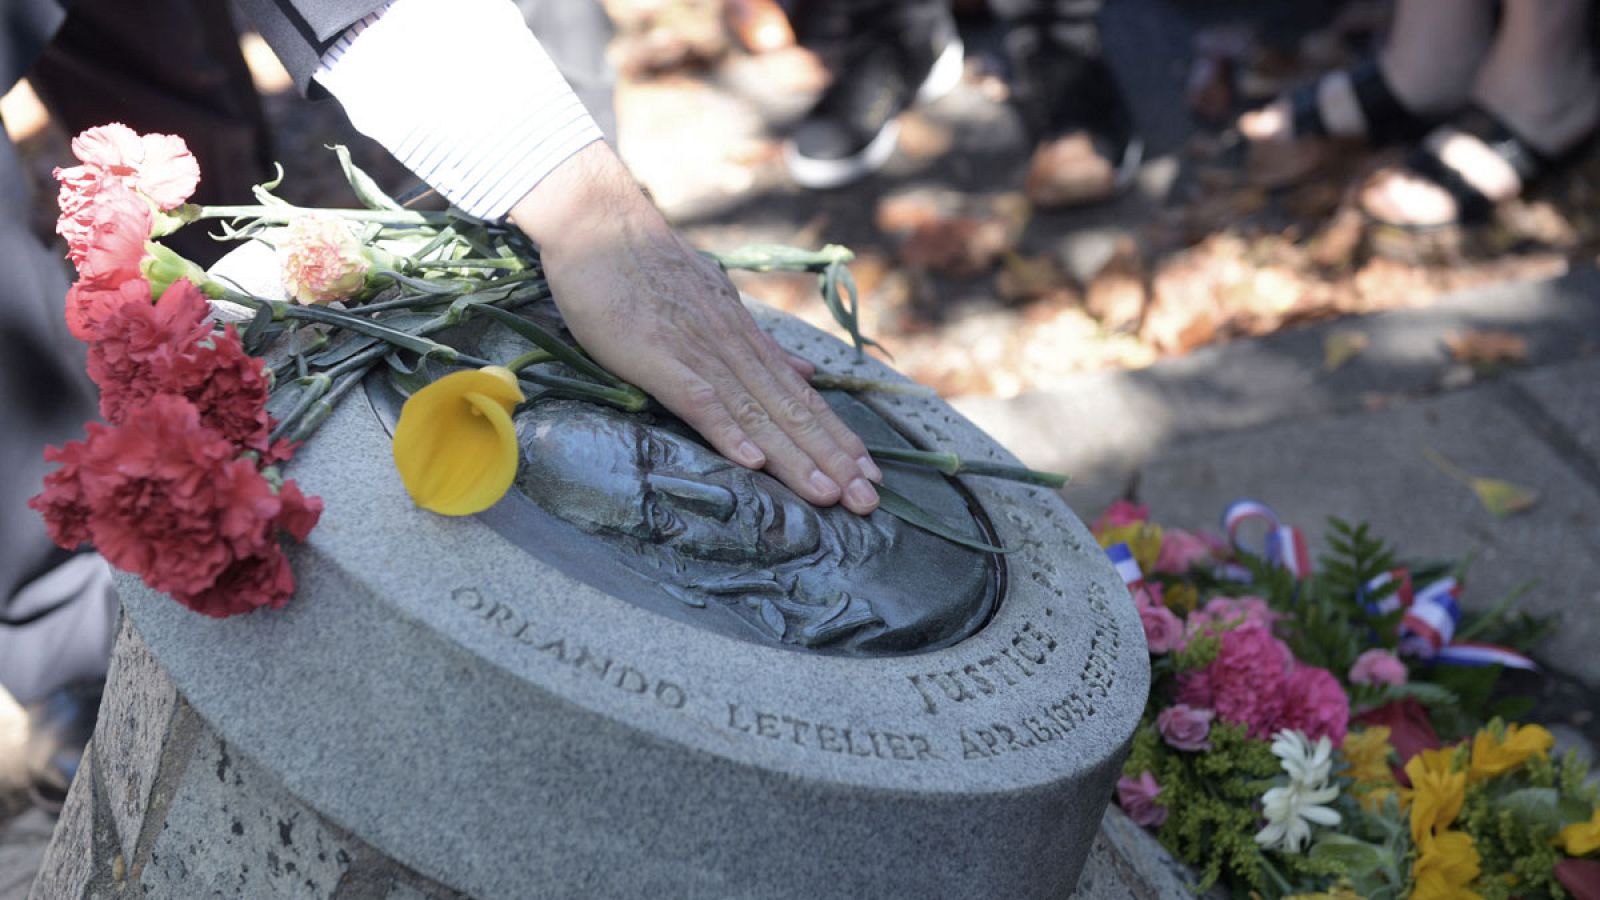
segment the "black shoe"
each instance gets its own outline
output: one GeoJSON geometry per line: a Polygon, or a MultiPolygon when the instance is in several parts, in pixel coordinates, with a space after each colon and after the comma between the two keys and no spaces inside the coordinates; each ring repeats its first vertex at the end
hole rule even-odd
{"type": "Polygon", "coordinates": [[[73,684],[59,690],[29,709],[29,734],[26,753],[28,768],[30,798],[37,807],[52,814],[59,814],[95,727],[104,686],[103,682],[73,684]]]}
{"type": "Polygon", "coordinates": [[[1131,184],[1143,157],[1143,143],[1135,131],[1130,108],[1115,78],[1096,46],[1078,46],[1053,39],[1047,27],[1035,25],[1012,27],[1005,40],[1012,103],[1036,152],[1029,178],[1032,197],[1043,154],[1071,137],[1085,137],[1102,164],[1098,179],[1106,190],[1082,192],[1077,186],[1059,185],[1062,202],[1044,205],[1075,205],[1109,197],[1131,184]]]}
{"type": "MultiPolygon", "coordinates": [[[[963,48],[952,18],[942,8],[927,24],[897,27],[898,23],[853,21],[845,31],[834,80],[811,111],[795,128],[784,148],[786,165],[795,182],[806,188],[823,189],[839,187],[864,178],[882,167],[892,155],[898,139],[898,116],[916,102],[931,102],[957,86],[962,74],[963,48]]],[[[825,57],[830,48],[818,48],[825,57]]]]}

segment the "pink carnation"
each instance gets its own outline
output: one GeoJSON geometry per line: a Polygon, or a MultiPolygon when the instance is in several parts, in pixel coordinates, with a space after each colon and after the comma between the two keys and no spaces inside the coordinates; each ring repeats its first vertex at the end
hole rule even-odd
{"type": "Polygon", "coordinates": [[[1157,717],[1157,728],[1166,743],[1176,749],[1186,751],[1208,751],[1212,748],[1208,740],[1211,723],[1215,713],[1208,709],[1197,709],[1181,703],[1162,710],[1157,717]]]}
{"type": "Polygon", "coordinates": [[[362,248],[340,219],[326,215],[309,215],[296,218],[287,226],[278,246],[279,261],[286,292],[300,304],[326,304],[353,296],[365,285],[370,263],[362,248]]]}
{"type": "Polygon", "coordinates": [[[1149,521],[1149,507],[1132,503],[1126,500],[1117,500],[1109,506],[1093,524],[1092,531],[1097,536],[1107,529],[1149,521]]]}
{"type": "Polygon", "coordinates": [[[1256,624],[1270,629],[1282,615],[1271,610],[1265,599],[1255,596],[1238,597],[1216,596],[1188,616],[1186,642],[1198,636],[1220,634],[1229,629],[1248,624],[1256,624]]]}
{"type": "Polygon", "coordinates": [[[1182,677],[1178,699],[1189,706],[1212,708],[1223,721],[1247,726],[1251,737],[1267,740],[1276,730],[1284,707],[1284,692],[1293,664],[1292,651],[1263,624],[1251,623],[1223,633],[1216,658],[1202,670],[1182,677]]]}
{"type": "Polygon", "coordinates": [[[1134,598],[1146,636],[1149,652],[1156,655],[1168,653],[1180,647],[1184,639],[1184,623],[1163,602],[1161,594],[1162,590],[1160,584],[1144,584],[1135,592],[1134,598]]]}
{"type": "Polygon", "coordinates": [[[83,165],[55,172],[65,191],[69,183],[83,188],[86,178],[111,179],[137,190],[162,210],[170,210],[184,203],[197,187],[200,177],[199,165],[182,139],[174,135],[156,134],[140,135],[123,124],[113,123],[86,130],[73,139],[70,149],[83,165]]]}
{"type": "Polygon", "coordinates": [[[1200,535],[1178,529],[1166,529],[1163,533],[1163,540],[1160,553],[1154,565],[1154,570],[1159,573],[1178,575],[1185,575],[1196,565],[1204,562],[1212,557],[1212,546],[1200,535]]]}
{"type": "Polygon", "coordinates": [[[1138,779],[1126,776],[1119,779],[1116,786],[1119,804],[1133,822],[1143,827],[1158,828],[1167,820],[1168,809],[1155,801],[1161,790],[1151,771],[1145,770],[1138,779]]]}
{"type": "Polygon", "coordinates": [[[1336,677],[1326,669],[1302,665],[1294,670],[1284,688],[1284,700],[1279,727],[1297,729],[1314,741],[1326,735],[1336,747],[1342,742],[1346,734],[1350,718],[1350,709],[1348,697],[1336,677]]]}
{"type": "Polygon", "coordinates": [[[1373,685],[1383,684],[1392,685],[1402,685],[1408,681],[1408,672],[1404,663],[1390,651],[1379,648],[1365,651],[1357,659],[1350,670],[1348,678],[1352,684],[1373,685]]]}
{"type": "Polygon", "coordinates": [[[100,390],[100,409],[102,417],[112,424],[121,424],[132,410],[136,410],[157,393],[173,392],[170,378],[177,357],[193,351],[212,330],[207,318],[211,309],[202,294],[187,281],[176,282],[153,306],[149,302],[130,303],[111,309],[99,327],[88,353],[88,374],[100,390]]]}

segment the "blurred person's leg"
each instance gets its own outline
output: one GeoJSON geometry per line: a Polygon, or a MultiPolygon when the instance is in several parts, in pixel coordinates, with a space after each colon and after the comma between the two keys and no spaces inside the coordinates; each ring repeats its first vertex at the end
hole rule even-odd
{"type": "Polygon", "coordinates": [[[1468,91],[1494,37],[1494,0],[1399,0],[1383,47],[1375,60],[1329,73],[1239,118],[1240,133],[1252,143],[1253,164],[1258,180],[1271,185],[1302,179],[1335,155],[1348,152],[1328,140],[1359,140],[1378,146],[1420,138],[1433,123],[1459,109],[1468,100],[1468,91]]]}
{"type": "Polygon", "coordinates": [[[618,140],[614,101],[616,75],[606,58],[606,50],[614,34],[614,27],[600,0],[515,0],[526,22],[605,135],[608,142],[615,146],[618,140]]]}
{"type": "Polygon", "coordinates": [[[795,26],[800,43],[816,51],[833,72],[832,82],[785,143],[785,159],[791,175],[802,186],[821,189],[843,186],[868,176],[887,162],[897,145],[897,117],[918,100],[931,100],[958,84],[962,67],[962,48],[947,0],[812,0],[803,6],[795,26]]]}
{"type": "Polygon", "coordinates": [[[0,683],[23,703],[33,703],[72,681],[98,678],[104,674],[116,608],[104,562],[91,555],[73,555],[53,546],[38,514],[26,506],[27,499],[41,489],[43,476],[52,467],[43,460],[43,447],[81,436],[84,423],[96,415],[95,397],[84,373],[84,347],[68,333],[62,313],[67,282],[64,262],[46,250],[28,228],[29,190],[13,144],[0,138],[0,218],[0,410],[4,423],[0,434],[0,554],[0,623],[0,649],[0,683]]]}
{"type": "MultiPolygon", "coordinates": [[[[269,176],[272,152],[263,111],[240,48],[228,4],[217,0],[74,0],[62,27],[31,70],[29,79],[68,134],[117,120],[139,132],[174,133],[184,139],[198,160],[203,176],[193,200],[198,203],[234,203],[250,196],[250,187],[269,176]]],[[[202,229],[185,229],[165,241],[180,253],[206,266],[228,248],[208,238],[202,229]]]]}
{"type": "Polygon", "coordinates": [[[1028,195],[1042,206],[1074,206],[1106,200],[1133,175],[1141,154],[1128,104],[1105,58],[1097,21],[1103,0],[990,0],[991,9],[1008,25],[1005,41],[1012,101],[1035,148],[1028,172],[1028,195]]]}
{"type": "Polygon", "coordinates": [[[1571,153],[1587,145],[1600,126],[1600,80],[1594,60],[1593,10],[1590,0],[1506,0],[1495,39],[1470,89],[1471,109],[1429,133],[1403,169],[1388,170],[1371,179],[1361,193],[1362,206],[1379,220],[1400,225],[1427,226],[1486,219],[1495,204],[1519,196],[1535,178],[1563,164],[1571,153]]]}

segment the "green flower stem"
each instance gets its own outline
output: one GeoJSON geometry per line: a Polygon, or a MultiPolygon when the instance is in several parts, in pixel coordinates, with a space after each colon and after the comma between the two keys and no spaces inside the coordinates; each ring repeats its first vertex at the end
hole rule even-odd
{"type": "Polygon", "coordinates": [[[869,446],[868,450],[875,459],[923,466],[950,476],[961,474],[980,475],[999,478],[1053,488],[1062,488],[1070,480],[1064,475],[1034,470],[1023,467],[977,461],[968,461],[953,453],[869,446]]]}
{"type": "Polygon", "coordinates": [[[305,386],[304,392],[294,407],[276,424],[269,436],[269,441],[275,441],[297,423],[328,390],[332,383],[332,377],[325,372],[299,379],[297,382],[305,386]]]}
{"type": "Polygon", "coordinates": [[[491,259],[421,260],[414,260],[408,264],[414,268],[480,269],[502,269],[514,271],[522,271],[526,265],[521,259],[500,257],[491,259]]]}
{"type": "Polygon", "coordinates": [[[617,389],[639,392],[637,388],[629,385],[590,359],[580,351],[570,346],[534,322],[493,306],[480,305],[476,310],[504,325],[583,375],[617,389]]]}
{"type": "Polygon", "coordinates": [[[409,210],[400,211],[390,210],[305,208],[297,206],[235,205],[231,206],[201,206],[184,216],[187,222],[207,219],[235,219],[248,218],[264,224],[285,224],[297,218],[313,214],[330,215],[350,221],[377,223],[387,225],[436,226],[453,224],[458,218],[450,213],[409,210]]]}
{"type": "Polygon", "coordinates": [[[822,372],[818,371],[810,379],[811,385],[820,390],[840,390],[854,393],[871,392],[899,395],[918,396],[934,396],[934,391],[925,385],[912,382],[891,381],[822,372]]]}
{"type": "Polygon", "coordinates": [[[455,349],[423,337],[395,329],[352,314],[318,306],[304,306],[286,303],[273,303],[275,318],[289,318],[332,325],[382,340],[394,346],[426,356],[435,356],[446,361],[455,361],[459,355],[455,349]]]}
{"type": "Polygon", "coordinates": [[[830,244],[817,251],[808,251],[781,245],[752,245],[729,251],[702,251],[703,255],[715,261],[725,269],[739,269],[761,272],[779,271],[800,272],[822,272],[833,263],[848,263],[854,259],[854,253],[844,246],[830,244]]]}
{"type": "Polygon", "coordinates": [[[505,364],[505,368],[515,373],[519,373],[529,366],[554,361],[556,357],[544,351],[536,349],[513,359],[505,364]]]}
{"type": "Polygon", "coordinates": [[[300,424],[293,433],[291,439],[296,442],[302,442],[308,439],[314,432],[329,416],[345,394],[362,381],[375,363],[368,363],[365,367],[350,373],[340,381],[324,396],[313,403],[300,424]]]}

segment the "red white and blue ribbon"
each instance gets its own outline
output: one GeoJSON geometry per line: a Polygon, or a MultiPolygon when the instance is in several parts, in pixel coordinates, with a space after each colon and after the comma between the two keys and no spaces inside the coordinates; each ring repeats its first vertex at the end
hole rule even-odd
{"type": "Polygon", "coordinates": [[[1223,513],[1223,526],[1231,542],[1240,552],[1263,558],[1270,564],[1284,567],[1298,580],[1309,578],[1311,573],[1311,563],[1305,539],[1299,529],[1281,522],[1271,508],[1257,501],[1242,498],[1230,505],[1223,513]],[[1263,546],[1258,550],[1246,545],[1241,541],[1239,533],[1244,524],[1258,520],[1266,524],[1267,531],[1263,546]]]}
{"type": "Polygon", "coordinates": [[[1118,574],[1129,588],[1131,592],[1143,583],[1143,575],[1133,554],[1127,543],[1119,542],[1106,548],[1106,553],[1112,562],[1118,574]]]}
{"type": "Polygon", "coordinates": [[[1459,601],[1461,586],[1454,577],[1441,578],[1418,590],[1413,590],[1409,570],[1397,569],[1373,578],[1366,586],[1366,593],[1373,593],[1390,583],[1397,584],[1396,590],[1377,602],[1368,604],[1369,610],[1381,615],[1403,609],[1399,646],[1400,652],[1437,663],[1479,667],[1493,665],[1533,671],[1538,668],[1532,659],[1508,648],[1479,642],[1454,640],[1461,613],[1459,601]]]}

